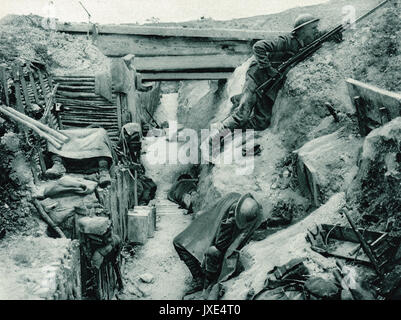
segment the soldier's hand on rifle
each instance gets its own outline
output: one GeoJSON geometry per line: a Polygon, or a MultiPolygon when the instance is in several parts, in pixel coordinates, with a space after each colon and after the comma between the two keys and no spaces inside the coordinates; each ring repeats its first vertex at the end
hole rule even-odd
{"type": "Polygon", "coordinates": [[[279,75],[279,73],[276,69],[272,67],[270,67],[266,68],[266,70],[267,74],[271,77],[275,77],[275,76],[279,75]]]}
{"type": "Polygon", "coordinates": [[[333,42],[339,43],[343,41],[343,33],[340,31],[338,32],[332,36],[330,40],[335,41],[333,42]]]}
{"type": "MultiPolygon", "coordinates": [[[[339,31],[331,36],[331,37],[326,40],[330,41],[333,41],[337,43],[339,43],[343,41],[343,34],[341,30],[339,31]]],[[[320,34],[322,35],[330,31],[324,31],[320,34]]]]}

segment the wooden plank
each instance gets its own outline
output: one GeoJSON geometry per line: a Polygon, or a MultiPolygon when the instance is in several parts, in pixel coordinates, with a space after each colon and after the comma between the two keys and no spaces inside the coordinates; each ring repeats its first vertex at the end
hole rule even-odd
{"type": "Polygon", "coordinates": [[[63,112],[67,112],[65,111],[72,112],[92,113],[101,114],[108,114],[117,116],[117,112],[116,107],[112,106],[103,106],[97,107],[89,106],[69,105],[63,105],[64,107],[63,112]]]}
{"type": "Polygon", "coordinates": [[[200,55],[223,54],[252,54],[252,40],[246,41],[227,40],[219,41],[211,39],[202,38],[189,38],[165,37],[147,36],[125,35],[116,35],[103,35],[99,36],[96,42],[96,46],[107,56],[116,57],[122,57],[128,54],[133,54],[137,57],[156,56],[171,56],[200,55]]]}
{"type": "Polygon", "coordinates": [[[110,187],[110,200],[111,214],[111,218],[113,225],[113,230],[121,239],[121,228],[119,220],[118,203],[117,187],[117,183],[116,179],[112,179],[110,187]]]}
{"type": "Polygon", "coordinates": [[[59,84],[58,90],[63,91],[89,91],[94,93],[94,87],[92,86],[75,86],[65,85],[61,84],[60,86],[59,84]]]}
{"type": "Polygon", "coordinates": [[[94,120],[89,121],[85,121],[80,119],[76,119],[66,118],[61,117],[62,122],[66,125],[70,124],[74,126],[85,126],[94,125],[103,127],[106,129],[111,129],[116,131],[117,132],[118,132],[118,128],[115,123],[116,121],[103,122],[97,121],[92,121],[94,120]]]}
{"type": "Polygon", "coordinates": [[[30,85],[32,89],[34,96],[36,104],[40,104],[41,103],[39,97],[39,96],[33,74],[29,70],[28,74],[30,81],[30,85]]]}
{"type": "Polygon", "coordinates": [[[62,81],[56,80],[54,81],[60,85],[65,86],[70,86],[75,87],[80,86],[84,86],[88,87],[95,88],[94,81],[93,83],[91,82],[72,81],[62,81]]]}
{"type": "Polygon", "coordinates": [[[45,100],[45,104],[48,105],[48,96],[47,98],[48,91],[45,84],[43,75],[41,71],[42,70],[37,70],[37,72],[39,79],[40,85],[42,90],[42,94],[45,100]]]}
{"type": "Polygon", "coordinates": [[[78,92],[71,92],[58,90],[57,93],[58,96],[62,96],[72,98],[96,98],[94,99],[99,98],[101,97],[94,93],[78,92]]]}
{"type": "Polygon", "coordinates": [[[92,110],[88,110],[74,109],[70,110],[66,109],[68,110],[61,113],[62,117],[69,117],[74,119],[74,117],[75,117],[79,118],[84,117],[84,119],[94,118],[95,119],[101,120],[105,118],[111,119],[115,120],[117,125],[117,115],[113,110],[105,112],[106,111],[92,110]]]}
{"type": "Polygon", "coordinates": [[[232,72],[166,72],[164,73],[141,73],[142,78],[144,82],[153,81],[169,81],[190,80],[213,80],[228,79],[232,74],[232,72]]]}
{"type": "Polygon", "coordinates": [[[95,106],[89,105],[91,106],[83,105],[84,106],[78,105],[73,105],[63,104],[63,111],[61,111],[65,113],[74,112],[89,113],[104,114],[108,114],[117,116],[117,111],[115,106],[95,106]]]}
{"type": "MultiPolygon", "coordinates": [[[[226,39],[244,40],[257,39],[264,39],[276,35],[285,33],[269,32],[258,30],[246,30],[248,31],[233,29],[207,29],[187,28],[142,26],[122,25],[98,25],[98,34],[116,34],[139,35],[144,35],[148,36],[150,35],[166,37],[180,37],[226,39]]],[[[57,31],[80,33],[86,33],[91,31],[91,25],[84,23],[79,23],[67,24],[57,23],[57,31]]]]}
{"type": "Polygon", "coordinates": [[[96,117],[91,117],[85,118],[77,116],[68,116],[70,117],[65,116],[61,118],[65,121],[73,120],[71,121],[78,121],[82,123],[91,123],[95,124],[102,123],[107,123],[107,124],[115,126],[117,128],[116,124],[117,120],[116,118],[108,117],[102,117],[104,118],[96,117]]]}
{"type": "Polygon", "coordinates": [[[83,110],[85,111],[80,110],[72,109],[74,110],[69,110],[67,114],[69,115],[80,116],[91,118],[108,118],[117,119],[117,115],[113,110],[109,112],[106,112],[102,111],[102,112],[91,110],[83,110]]]}
{"type": "Polygon", "coordinates": [[[401,115],[401,94],[385,90],[350,78],[346,80],[349,94],[358,114],[358,119],[364,123],[360,123],[361,132],[366,132],[380,125],[382,125],[395,118],[401,115]],[[367,126],[369,130],[365,130],[361,127],[363,124],[367,126]],[[355,100],[354,97],[360,97],[360,100],[355,100]]]}
{"type": "Polygon", "coordinates": [[[82,75],[76,75],[78,74],[72,75],[58,74],[54,74],[53,77],[54,80],[59,79],[63,79],[77,81],[75,80],[90,81],[95,81],[95,77],[94,76],[82,75]]]}
{"type": "Polygon", "coordinates": [[[73,116],[64,115],[63,114],[62,119],[67,120],[72,120],[85,122],[89,122],[94,121],[92,122],[100,123],[115,124],[117,119],[115,118],[110,118],[106,119],[102,118],[89,118],[73,116]]]}
{"type": "Polygon", "coordinates": [[[123,187],[122,174],[120,169],[119,169],[117,170],[116,170],[117,190],[118,198],[119,218],[121,229],[121,238],[124,242],[126,238],[126,229],[125,218],[127,207],[126,209],[125,203],[123,197],[124,190],[123,187]]]}
{"type": "Polygon", "coordinates": [[[29,93],[27,87],[23,70],[20,64],[18,67],[18,68],[20,79],[21,84],[24,98],[27,108],[28,106],[31,110],[32,105],[31,104],[29,93]]]}
{"type": "Polygon", "coordinates": [[[121,104],[122,120],[122,125],[124,125],[130,122],[132,122],[132,116],[128,108],[128,101],[127,94],[121,94],[120,97],[121,104]]]}
{"type": "Polygon", "coordinates": [[[118,127],[121,132],[122,126],[122,116],[121,103],[120,96],[118,96],[117,99],[117,117],[118,127]]]}
{"type": "Polygon", "coordinates": [[[5,98],[6,99],[5,102],[7,106],[10,106],[9,96],[8,93],[8,89],[7,78],[6,69],[4,65],[0,65],[0,80],[3,87],[5,98]]]}
{"type": "Polygon", "coordinates": [[[54,85],[53,82],[53,78],[51,74],[47,74],[47,76],[48,84],[51,90],[53,90],[54,85]]]}
{"type": "Polygon", "coordinates": [[[80,106],[85,107],[83,106],[92,107],[97,107],[102,108],[100,107],[105,107],[109,108],[112,107],[116,108],[116,105],[106,102],[107,101],[101,102],[92,102],[87,100],[73,99],[63,98],[59,97],[61,98],[57,98],[57,101],[63,103],[64,105],[75,106],[80,106]]]}
{"type": "Polygon", "coordinates": [[[135,67],[138,72],[150,71],[154,72],[161,71],[173,71],[207,69],[234,69],[243,63],[249,57],[246,55],[205,55],[201,56],[173,56],[151,57],[141,57],[135,58],[135,67]]]}
{"type": "Polygon", "coordinates": [[[96,98],[86,97],[88,98],[82,97],[81,98],[77,97],[78,98],[62,96],[58,94],[56,94],[57,102],[59,99],[66,102],[79,105],[80,104],[95,105],[99,105],[114,106],[117,104],[114,104],[100,97],[96,98]]]}
{"type": "Polygon", "coordinates": [[[82,107],[76,108],[76,106],[64,106],[64,108],[63,113],[66,114],[75,112],[90,113],[103,114],[112,115],[116,117],[117,117],[117,114],[115,108],[109,107],[111,108],[94,108],[86,106],[82,107]]]}
{"type": "Polygon", "coordinates": [[[138,177],[137,170],[134,170],[134,205],[137,206],[138,204],[138,194],[137,190],[138,182],[138,177]]]}
{"type": "Polygon", "coordinates": [[[20,112],[25,113],[24,107],[22,101],[21,91],[20,84],[20,79],[18,73],[18,65],[16,65],[15,62],[12,66],[12,72],[14,83],[16,97],[17,105],[17,110],[20,112]]]}
{"type": "Polygon", "coordinates": [[[122,199],[124,207],[124,214],[123,219],[125,235],[125,239],[127,239],[128,233],[128,221],[129,201],[129,194],[130,190],[129,177],[129,173],[127,169],[123,169],[122,172],[122,199]]]}

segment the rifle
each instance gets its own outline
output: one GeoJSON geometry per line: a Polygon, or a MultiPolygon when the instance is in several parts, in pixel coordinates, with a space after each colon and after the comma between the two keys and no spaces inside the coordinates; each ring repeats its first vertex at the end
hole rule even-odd
{"type": "MultiPolygon", "coordinates": [[[[341,24],[331,30],[327,32],[317,39],[302,49],[301,51],[284,62],[277,68],[278,74],[263,83],[256,89],[256,93],[261,97],[266,91],[273,87],[274,84],[282,80],[289,70],[297,64],[305,59],[310,56],[320,48],[324,42],[328,40],[337,34],[347,29],[347,26],[341,24]]],[[[353,23],[356,23],[366,17],[389,1],[385,0],[375,7],[354,21],[353,23]]]]}
{"type": "Polygon", "coordinates": [[[147,109],[145,106],[144,110],[146,111],[150,118],[156,126],[156,128],[161,128],[159,124],[158,124],[154,118],[147,109]]]}

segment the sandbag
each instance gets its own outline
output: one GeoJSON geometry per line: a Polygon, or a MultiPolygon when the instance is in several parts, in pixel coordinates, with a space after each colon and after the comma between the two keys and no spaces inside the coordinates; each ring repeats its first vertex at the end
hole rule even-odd
{"type": "Polygon", "coordinates": [[[340,299],[339,294],[340,292],[338,287],[331,281],[318,277],[312,277],[305,282],[305,288],[309,293],[312,300],[318,299],[319,300],[327,300],[340,299]]]}
{"type": "Polygon", "coordinates": [[[67,195],[75,194],[86,195],[92,193],[95,189],[98,183],[93,181],[67,175],[59,179],[54,181],[44,189],[44,193],[43,193],[45,197],[53,197],[67,195]]]}
{"type": "Polygon", "coordinates": [[[294,285],[287,285],[285,286],[281,286],[274,289],[268,290],[263,290],[256,295],[253,299],[254,300],[305,300],[305,296],[303,292],[302,286],[294,285]]]}
{"type": "MultiPolygon", "coordinates": [[[[49,216],[52,220],[63,232],[67,238],[74,238],[75,236],[74,232],[75,228],[75,215],[77,214],[81,216],[87,215],[91,212],[87,208],[95,208],[100,205],[96,197],[95,193],[91,193],[87,195],[64,195],[60,197],[51,199],[51,206],[47,206],[45,210],[47,211],[49,216]]],[[[50,203],[49,198],[42,201],[45,207],[47,203],[50,203]]],[[[52,228],[48,228],[48,235],[53,236],[52,228]]]]}

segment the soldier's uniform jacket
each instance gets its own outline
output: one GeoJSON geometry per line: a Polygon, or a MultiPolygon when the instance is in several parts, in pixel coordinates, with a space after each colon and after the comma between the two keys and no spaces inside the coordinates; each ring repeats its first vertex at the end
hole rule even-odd
{"type": "MultiPolygon", "coordinates": [[[[257,87],[268,80],[270,78],[269,71],[272,68],[277,69],[283,62],[287,61],[290,57],[299,52],[303,45],[303,43],[291,34],[280,36],[273,41],[261,40],[255,43],[253,47],[254,59],[251,63],[246,75],[254,80],[257,87]]],[[[282,83],[279,83],[266,93],[268,97],[274,101],[282,83]]]]}
{"type": "Polygon", "coordinates": [[[278,92],[286,78],[283,76],[281,81],[276,82],[265,94],[263,98],[259,97],[255,93],[256,88],[271,78],[272,69],[277,69],[279,65],[301,50],[303,43],[291,34],[280,36],[271,41],[261,40],[256,42],[253,47],[253,60],[248,68],[243,92],[240,99],[238,107],[233,114],[223,121],[223,125],[227,128],[233,129],[238,127],[247,128],[252,128],[258,130],[265,130],[270,124],[272,108],[278,92]]]}

